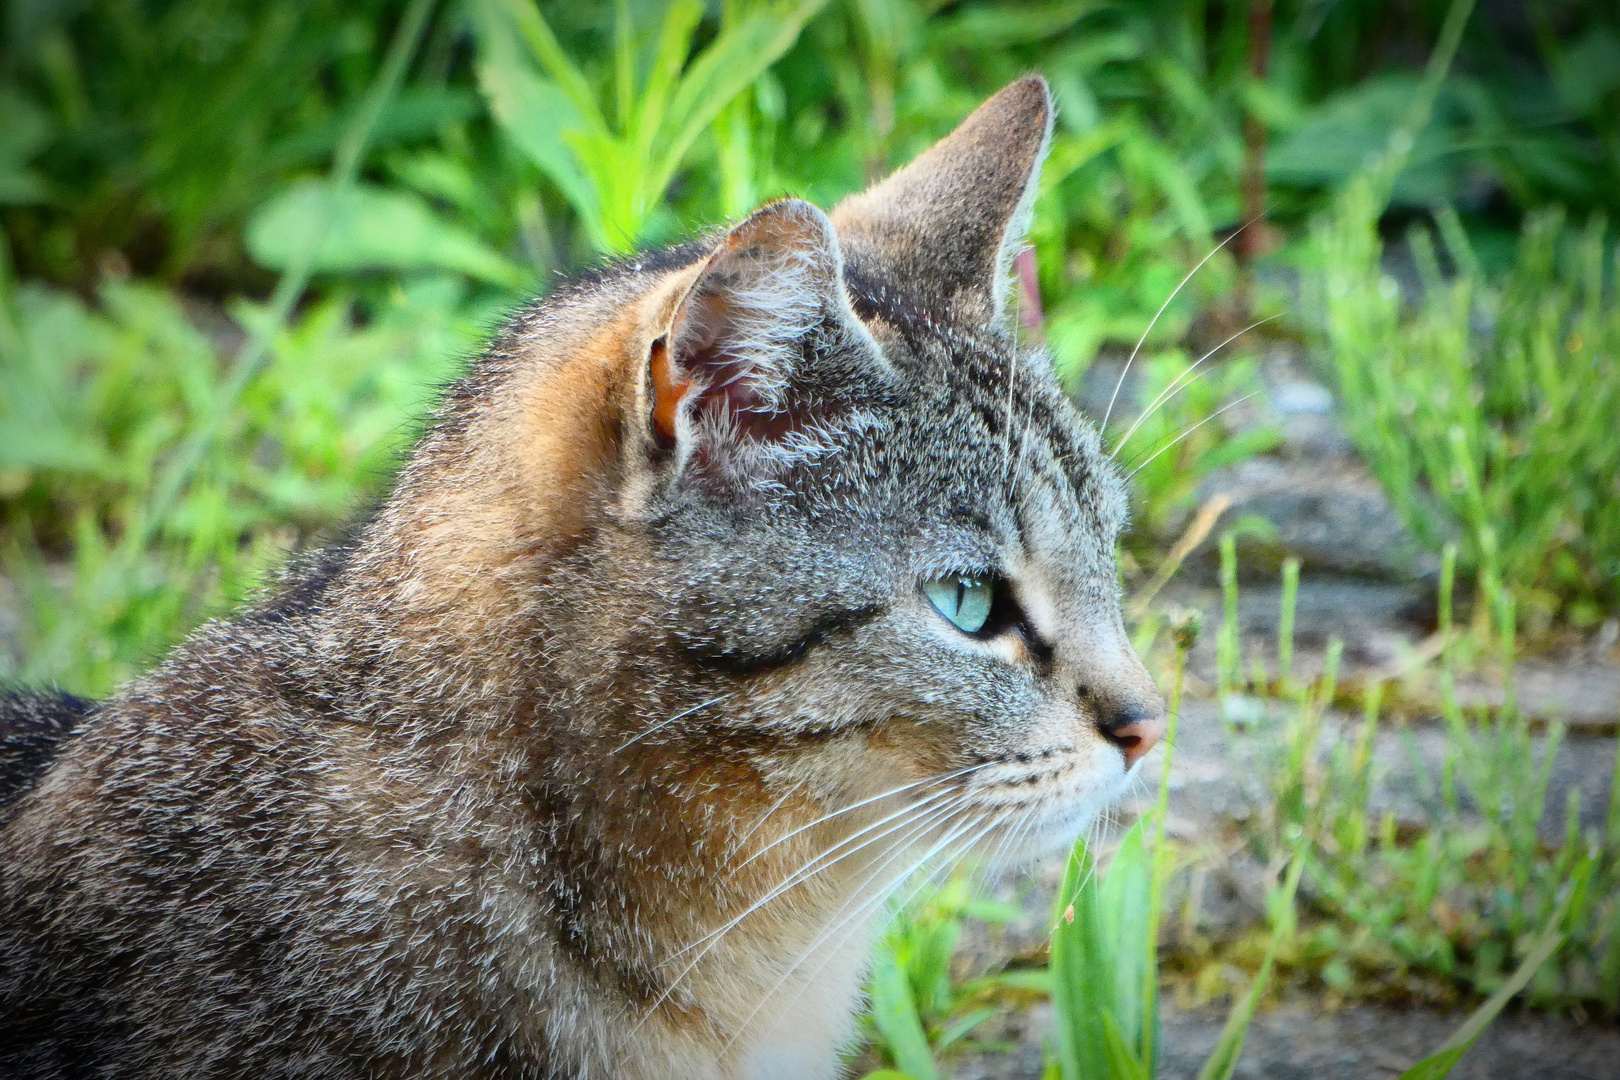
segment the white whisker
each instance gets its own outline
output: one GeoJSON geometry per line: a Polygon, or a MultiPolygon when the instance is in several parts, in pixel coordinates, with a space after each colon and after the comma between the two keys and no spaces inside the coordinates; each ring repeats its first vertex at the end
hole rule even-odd
{"type": "MultiPolygon", "coordinates": [[[[1095,822],[1087,829],[1086,846],[1089,858],[1089,864],[1085,876],[1077,882],[1074,891],[1067,896],[1059,907],[1057,917],[1049,928],[1048,937],[1056,930],[1065,913],[1077,900],[1097,871],[1095,852],[1095,842],[1098,830],[1095,822]]],[[[1068,858],[1073,861],[1076,857],[1072,847],[1068,858]]]]}
{"type": "Polygon", "coordinates": [[[1280,316],[1275,315],[1251,324],[1231,336],[1208,352],[1175,379],[1142,413],[1120,439],[1110,454],[1110,458],[1115,458],[1129,439],[1177,389],[1190,384],[1195,373],[1202,364],[1239,337],[1267,322],[1272,321],[1280,316]]]}
{"type": "Polygon", "coordinates": [[[672,723],[728,698],[731,694],[723,694],[694,706],[651,726],[614,749],[611,753],[616,754],[648,735],[672,723]]]}
{"type": "MultiPolygon", "coordinates": [[[[681,983],[728,932],[741,922],[746,916],[786,890],[785,886],[779,886],[763,899],[753,904],[741,914],[718,929],[690,944],[665,959],[665,963],[700,945],[705,946],[676,975],[645,1011],[625,1036],[625,1043],[657,1010],[671,996],[681,983]]],[[[937,820],[940,816],[947,817],[956,809],[954,801],[943,808],[937,806],[923,812],[919,817],[937,820]]],[[[903,849],[912,836],[931,827],[932,821],[928,821],[894,843],[893,849],[903,849]]],[[[885,835],[915,824],[916,818],[899,825],[883,834],[870,838],[859,847],[865,848],[885,835]]],[[[967,794],[962,792],[960,798],[965,799],[967,794]]]]}
{"type": "Polygon", "coordinates": [[[949,796],[945,802],[930,808],[919,816],[926,816],[945,809],[947,813],[951,805],[965,798],[965,793],[946,790],[913,802],[881,820],[847,837],[803,863],[778,884],[738,915],[714,931],[688,944],[664,959],[666,963],[725,933],[753,912],[790,889],[877,841],[913,823],[918,817],[911,817],[877,833],[829,861],[828,857],[857,838],[898,817],[917,814],[934,801],[949,796]]]}
{"type": "MultiPolygon", "coordinates": [[[[833,935],[848,929],[835,947],[827,949],[828,955],[819,966],[808,974],[799,992],[789,1002],[797,999],[852,935],[861,929],[856,923],[875,905],[886,901],[894,888],[912,876],[941,850],[965,833],[974,830],[982,819],[956,827],[885,887],[878,890],[846,916],[839,918],[850,901],[834,913],[835,922],[817,936],[764,995],[758,1005],[743,1021],[720,1050],[719,1057],[723,1058],[765,1006],[806,960],[827,946],[833,935]]],[[[998,824],[1006,815],[1002,815],[983,827],[968,843],[961,846],[956,856],[943,860],[906,899],[901,906],[911,901],[941,870],[949,867],[956,859],[998,824]]]]}
{"type": "Polygon", "coordinates": [[[770,807],[761,816],[745,833],[734,842],[734,849],[742,849],[748,841],[764,824],[779,809],[798,791],[801,785],[796,782],[770,807]]]}
{"type": "Polygon", "coordinates": [[[1181,281],[1166,299],[1141,336],[1121,371],[1102,422],[1099,426],[1099,432],[1105,431],[1124,381],[1134,360],[1159,319],[1174,299],[1204,264],[1247,228],[1249,223],[1245,223],[1223,240],[1200,261],[1181,281]]]}
{"type": "Polygon", "coordinates": [[[1009,356],[1008,366],[1006,410],[1004,426],[1002,474],[1004,478],[1008,475],[1010,464],[1009,460],[1011,440],[1012,424],[1014,413],[1014,383],[1018,362],[1016,356],[1009,356]]]}
{"type": "Polygon", "coordinates": [[[1256,396],[1255,392],[1251,393],[1227,405],[1213,413],[1161,448],[1134,468],[1125,478],[1127,482],[1159,456],[1171,449],[1206,424],[1256,396]]]}
{"type": "Polygon", "coordinates": [[[938,783],[964,776],[995,763],[990,761],[904,784],[828,813],[794,829],[762,848],[732,870],[733,875],[770,850],[808,829],[844,814],[891,796],[927,784],[938,783]]]}

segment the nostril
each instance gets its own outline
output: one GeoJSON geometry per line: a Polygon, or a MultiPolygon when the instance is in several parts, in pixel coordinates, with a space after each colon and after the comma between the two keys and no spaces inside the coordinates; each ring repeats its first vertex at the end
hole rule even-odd
{"type": "Polygon", "coordinates": [[[1098,725],[1103,736],[1121,749],[1127,769],[1131,767],[1151,750],[1163,736],[1166,728],[1166,720],[1161,713],[1138,706],[1132,706],[1121,710],[1107,722],[1098,725]]]}

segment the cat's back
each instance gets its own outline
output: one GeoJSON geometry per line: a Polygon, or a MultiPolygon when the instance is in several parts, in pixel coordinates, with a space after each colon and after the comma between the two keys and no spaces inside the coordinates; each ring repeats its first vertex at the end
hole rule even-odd
{"type": "Polygon", "coordinates": [[[63,747],[82,727],[94,709],[93,701],[69,694],[0,689],[0,824],[8,819],[17,802],[33,788],[63,747]]]}

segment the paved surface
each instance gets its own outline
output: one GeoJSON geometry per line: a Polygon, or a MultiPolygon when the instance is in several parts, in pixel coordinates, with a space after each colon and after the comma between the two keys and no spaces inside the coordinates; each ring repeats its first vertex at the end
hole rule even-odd
{"type": "MultiPolygon", "coordinates": [[[[1257,1015],[1234,1074],[1238,1080],[1391,1080],[1443,1044],[1465,1017],[1428,1010],[1355,1006],[1327,1012],[1311,1002],[1293,1002],[1257,1015]]],[[[1620,1031],[1561,1018],[1520,1014],[1499,1017],[1451,1073],[1452,1080],[1614,1080],[1620,1076],[1620,1031]]],[[[952,1080],[1037,1080],[1041,1075],[1044,1043],[1051,1044],[1051,1008],[1044,1005],[988,1023],[981,1031],[1008,1044],[989,1053],[970,1051],[948,1058],[942,1074],[952,1080]]],[[[1224,1009],[1185,1011],[1164,1003],[1159,1080],[1194,1080],[1218,1039],[1226,1017],[1224,1009]]]]}

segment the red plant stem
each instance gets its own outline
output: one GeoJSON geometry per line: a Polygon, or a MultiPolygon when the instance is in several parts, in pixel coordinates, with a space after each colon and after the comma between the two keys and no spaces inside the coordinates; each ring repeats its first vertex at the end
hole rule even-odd
{"type": "MultiPolygon", "coordinates": [[[[1240,268],[1240,305],[1245,312],[1249,307],[1253,262],[1259,253],[1265,234],[1261,219],[1265,213],[1267,192],[1265,169],[1268,130],[1251,105],[1245,112],[1243,131],[1244,139],[1244,160],[1241,181],[1242,219],[1246,226],[1237,238],[1234,251],[1240,268]]],[[[1267,76],[1272,33],[1273,0],[1248,0],[1248,44],[1249,76],[1253,84],[1262,83],[1267,76]]]]}

